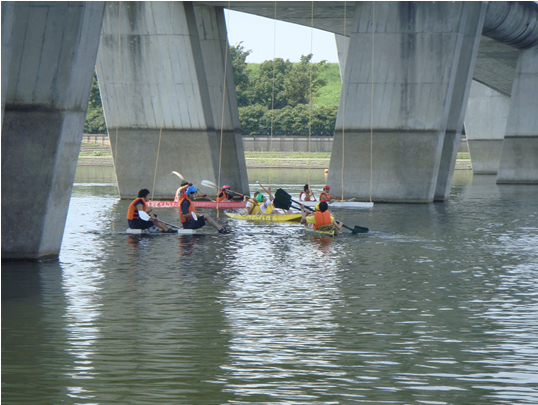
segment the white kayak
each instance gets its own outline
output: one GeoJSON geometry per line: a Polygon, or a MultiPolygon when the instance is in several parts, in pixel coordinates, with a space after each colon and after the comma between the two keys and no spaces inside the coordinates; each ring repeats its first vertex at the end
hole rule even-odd
{"type": "Polygon", "coordinates": [[[189,229],[179,229],[178,228],[177,233],[169,233],[158,231],[160,232],[151,232],[147,229],[143,230],[139,229],[130,229],[130,228],[126,230],[127,235],[128,234],[135,235],[188,235],[195,234],[195,230],[189,229]]]}

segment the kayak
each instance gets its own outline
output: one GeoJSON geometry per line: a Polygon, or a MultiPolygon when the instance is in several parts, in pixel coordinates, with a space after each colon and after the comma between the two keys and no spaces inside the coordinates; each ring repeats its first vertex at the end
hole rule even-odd
{"type": "MultiPolygon", "coordinates": [[[[221,202],[219,203],[211,201],[194,201],[194,206],[198,208],[214,208],[225,209],[238,209],[246,207],[246,202],[221,202]]],[[[172,201],[151,201],[147,204],[152,207],[178,207],[179,203],[172,201]]]]}
{"type": "Polygon", "coordinates": [[[327,237],[334,237],[336,236],[334,230],[328,231],[313,230],[307,227],[305,227],[304,230],[305,234],[309,235],[327,237]]]}
{"type": "MultiPolygon", "coordinates": [[[[373,208],[374,204],[373,202],[363,202],[341,201],[334,201],[336,202],[329,203],[329,207],[332,208],[373,208]]],[[[304,204],[312,208],[314,208],[317,203],[319,203],[319,201],[305,201],[304,204]]]]}
{"type": "Polygon", "coordinates": [[[302,214],[282,214],[260,215],[233,214],[226,213],[227,216],[234,219],[255,221],[272,222],[299,222],[301,218],[302,214]]]}
{"type": "Polygon", "coordinates": [[[140,229],[130,229],[130,228],[126,230],[126,233],[132,235],[168,235],[188,235],[193,234],[196,232],[194,230],[190,229],[177,229],[178,233],[156,232],[151,232],[147,229],[144,230],[140,229]]]}

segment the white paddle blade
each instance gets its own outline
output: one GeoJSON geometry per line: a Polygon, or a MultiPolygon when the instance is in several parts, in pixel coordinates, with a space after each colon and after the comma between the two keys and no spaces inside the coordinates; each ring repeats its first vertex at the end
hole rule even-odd
{"type": "Polygon", "coordinates": [[[213,183],[213,182],[206,180],[202,180],[200,184],[203,186],[211,188],[217,188],[216,184],[213,183]]]}
{"type": "Polygon", "coordinates": [[[176,171],[172,171],[171,174],[173,174],[180,178],[181,180],[185,180],[183,176],[179,173],[176,171]]]}
{"type": "Polygon", "coordinates": [[[148,214],[144,211],[138,211],[138,214],[140,218],[141,219],[145,221],[148,221],[150,218],[149,214],[148,214]]]}
{"type": "Polygon", "coordinates": [[[196,221],[197,221],[197,214],[196,216],[195,212],[192,212],[191,214],[193,219],[196,221]]]}

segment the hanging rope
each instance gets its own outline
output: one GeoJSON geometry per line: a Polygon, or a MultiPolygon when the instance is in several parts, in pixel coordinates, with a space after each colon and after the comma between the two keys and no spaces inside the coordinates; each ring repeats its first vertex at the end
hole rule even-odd
{"type": "MultiPolygon", "coordinates": [[[[227,97],[227,64],[229,49],[228,43],[226,38],[224,69],[223,92],[222,99],[221,122],[220,141],[219,162],[219,166],[217,186],[218,186],[217,190],[220,190],[221,178],[222,157],[223,143],[224,121],[225,106],[225,102],[227,97]]],[[[231,5],[229,0],[228,9],[228,22],[230,14],[229,15],[231,5]]],[[[218,202],[217,204],[217,219],[219,216],[218,202]]]]}
{"type": "MultiPolygon", "coordinates": [[[[117,64],[116,93],[115,108],[116,112],[115,139],[115,143],[113,157],[114,170],[116,181],[116,189],[118,193],[118,198],[120,198],[119,187],[117,172],[117,167],[116,163],[117,155],[118,140],[119,114],[119,109],[118,105],[119,91],[120,66],[121,46],[121,1],[118,4],[118,41],[117,64]]],[[[115,231],[115,212],[116,204],[114,204],[113,215],[113,222],[112,227],[115,231]]]]}
{"type": "Polygon", "coordinates": [[[372,202],[373,177],[373,133],[374,99],[374,50],[375,28],[375,2],[373,2],[372,33],[372,56],[371,79],[372,83],[371,84],[371,127],[370,150],[370,202],[372,202]]]}
{"type": "Polygon", "coordinates": [[[164,123],[164,109],[166,102],[166,95],[169,65],[170,59],[171,40],[173,15],[174,2],[171,2],[171,7],[169,29],[169,34],[168,45],[167,60],[165,72],[165,77],[163,97],[161,107],[161,120],[159,136],[157,154],[156,163],[155,167],[154,174],[153,186],[151,195],[153,200],[155,186],[160,153],[162,134],[164,123]]]}
{"type": "MultiPolygon", "coordinates": [[[[275,0],[274,5],[274,12],[273,35],[273,66],[272,89],[271,117],[270,139],[269,152],[273,152],[273,144],[274,119],[275,89],[276,63],[276,33],[277,11],[277,3],[275,0]]],[[[269,170],[269,186],[272,182],[272,170],[269,170]]]]}
{"type": "MultiPolygon", "coordinates": [[[[311,137],[312,129],[311,131],[312,123],[312,110],[313,106],[312,93],[312,71],[313,69],[312,64],[312,60],[310,60],[310,66],[309,89],[310,92],[309,97],[309,127],[308,150],[308,181],[309,187],[311,184],[311,137]]],[[[312,1],[311,6],[311,17],[310,54],[313,55],[313,34],[314,12],[314,1],[312,1]]]]}
{"type": "MultiPolygon", "coordinates": [[[[342,88],[343,92],[342,101],[342,158],[341,181],[341,199],[344,200],[344,171],[345,149],[345,107],[346,96],[345,79],[347,60],[347,48],[349,47],[344,46],[344,59],[345,63],[344,68],[344,74],[342,77],[342,88]]],[[[347,21],[346,22],[347,12],[347,3],[345,0],[344,5],[344,32],[343,34],[345,42],[346,29],[347,21]]]]}

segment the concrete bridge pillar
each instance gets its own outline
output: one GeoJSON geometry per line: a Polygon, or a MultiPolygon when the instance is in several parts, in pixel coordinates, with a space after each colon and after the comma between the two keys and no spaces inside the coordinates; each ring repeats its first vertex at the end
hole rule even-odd
{"type": "Polygon", "coordinates": [[[204,179],[220,184],[228,184],[235,190],[248,194],[248,182],[230,57],[226,55],[228,44],[223,9],[204,6],[189,2],[136,2],[107,3],[97,62],[97,71],[121,198],[133,198],[141,188],[149,188],[155,198],[172,197],[179,185],[177,177],[170,175],[173,169],[195,184],[204,179]],[[221,127],[223,139],[221,144],[221,127]]]}
{"type": "Polygon", "coordinates": [[[538,50],[538,46],[529,49],[521,50],[514,79],[510,104],[510,110],[506,127],[506,133],[504,138],[500,163],[497,179],[497,183],[538,183],[538,50]]]}
{"type": "MultiPolygon", "coordinates": [[[[2,259],[20,259],[33,260],[57,257],[60,250],[82,137],[104,8],[104,2],[16,2],[11,16],[7,16],[11,25],[11,56],[5,60],[2,48],[2,103],[5,107],[2,125],[2,259]],[[8,73],[4,96],[4,68],[8,73]]],[[[2,20],[2,43],[4,43],[4,14],[2,20]]]]}
{"type": "Polygon", "coordinates": [[[503,142],[508,116],[510,104],[510,97],[505,95],[478,82],[473,81],[466,114],[465,119],[465,127],[474,174],[497,174],[500,162],[503,142]]]}
{"type": "Polygon", "coordinates": [[[351,33],[329,172],[329,181],[336,194],[360,199],[379,201],[410,202],[429,202],[447,199],[454,170],[471,80],[486,7],[485,3],[458,2],[454,3],[436,2],[374,2],[360,2],[356,5],[353,28],[351,33]]]}

